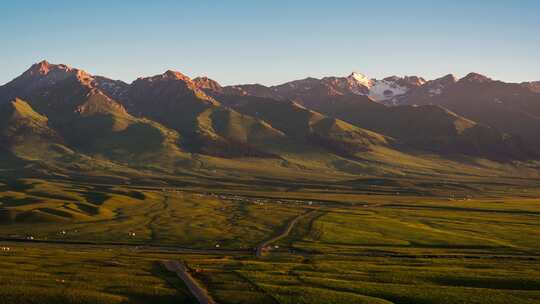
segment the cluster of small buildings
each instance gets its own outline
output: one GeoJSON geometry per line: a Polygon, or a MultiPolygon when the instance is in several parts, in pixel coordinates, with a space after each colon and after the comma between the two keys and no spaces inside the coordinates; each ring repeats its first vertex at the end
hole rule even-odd
{"type": "MultiPolygon", "coordinates": [[[[194,195],[198,197],[202,197],[206,196],[216,198],[222,200],[226,200],[238,202],[253,203],[251,204],[261,205],[261,206],[267,203],[285,204],[292,205],[306,205],[310,206],[320,204],[324,204],[324,202],[314,201],[310,200],[288,199],[261,198],[257,198],[246,196],[237,195],[231,194],[222,194],[210,192],[204,193],[195,193],[194,195]]],[[[175,188],[162,188],[161,190],[162,192],[177,193],[181,193],[184,192],[175,188]]]]}
{"type": "Polygon", "coordinates": [[[265,198],[256,198],[237,195],[233,195],[210,193],[205,193],[205,195],[216,198],[222,200],[228,200],[232,201],[250,203],[262,206],[268,203],[272,203],[294,205],[308,205],[310,206],[319,204],[323,204],[323,202],[308,200],[289,199],[285,200],[281,199],[265,198]]]}
{"type": "Polygon", "coordinates": [[[183,191],[173,188],[162,188],[162,192],[178,193],[180,193],[183,191]]]}
{"type": "Polygon", "coordinates": [[[465,195],[461,197],[458,197],[454,195],[452,195],[446,199],[449,201],[470,201],[473,197],[470,195],[465,195]]]}

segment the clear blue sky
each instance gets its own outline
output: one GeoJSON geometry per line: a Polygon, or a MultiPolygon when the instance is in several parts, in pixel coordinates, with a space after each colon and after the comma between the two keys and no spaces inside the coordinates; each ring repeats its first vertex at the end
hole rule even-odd
{"type": "Polygon", "coordinates": [[[0,0],[0,85],[25,71],[33,63],[45,59],[55,63],[64,63],[98,74],[130,82],[138,77],[157,74],[169,69],[178,70],[192,77],[206,75],[224,84],[256,82],[266,84],[274,84],[310,76],[345,75],[354,70],[376,78],[392,75],[419,75],[431,79],[451,72],[460,77],[472,70],[494,78],[509,81],[540,80],[540,0],[417,1],[338,1],[276,1],[200,1],[101,0],[85,1],[16,1],[0,0]]]}

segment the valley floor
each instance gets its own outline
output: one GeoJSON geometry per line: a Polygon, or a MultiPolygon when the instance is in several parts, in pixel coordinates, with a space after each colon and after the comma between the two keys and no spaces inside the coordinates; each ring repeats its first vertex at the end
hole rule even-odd
{"type": "Polygon", "coordinates": [[[305,188],[286,191],[262,189],[218,189],[203,191],[194,187],[162,187],[113,185],[34,180],[21,180],[7,185],[0,194],[2,224],[0,230],[0,303],[197,303],[181,279],[163,267],[165,261],[182,262],[196,281],[218,303],[540,303],[540,202],[538,189],[514,186],[487,186],[480,197],[476,191],[437,192],[429,196],[394,192],[338,191],[305,188]]]}

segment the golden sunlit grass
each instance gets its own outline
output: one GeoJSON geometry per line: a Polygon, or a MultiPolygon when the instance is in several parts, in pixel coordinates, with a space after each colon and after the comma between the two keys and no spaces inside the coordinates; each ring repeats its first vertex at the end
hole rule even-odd
{"type": "Polygon", "coordinates": [[[41,303],[112,303],[181,302],[188,297],[182,283],[155,265],[163,259],[184,260],[218,303],[534,303],[540,301],[540,270],[537,265],[540,248],[537,217],[540,213],[536,190],[518,185],[492,184],[477,181],[463,187],[450,181],[441,182],[439,189],[423,188],[422,184],[403,180],[373,179],[318,184],[314,182],[299,184],[293,189],[270,183],[263,186],[256,178],[251,186],[224,182],[213,190],[199,191],[196,184],[181,190],[165,186],[143,186],[33,179],[4,180],[0,186],[1,236],[31,237],[39,240],[109,242],[217,249],[249,249],[277,234],[289,221],[310,209],[316,210],[299,219],[289,235],[271,246],[269,253],[258,259],[248,251],[240,255],[229,254],[222,256],[164,253],[158,248],[148,251],[105,245],[96,248],[85,245],[10,243],[11,251],[2,253],[0,264],[1,297],[6,304],[20,298],[19,304],[29,302],[37,296],[41,303]],[[521,193],[520,197],[504,197],[509,190],[521,193]]]}

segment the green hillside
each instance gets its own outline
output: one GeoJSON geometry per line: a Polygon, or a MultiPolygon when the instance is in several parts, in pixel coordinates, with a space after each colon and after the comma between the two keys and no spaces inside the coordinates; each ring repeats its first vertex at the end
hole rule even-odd
{"type": "Polygon", "coordinates": [[[536,158],[536,153],[524,144],[520,137],[508,135],[486,125],[479,124],[456,114],[439,106],[426,105],[422,106],[410,106],[388,107],[370,100],[363,96],[349,96],[342,96],[328,97],[325,103],[317,103],[316,107],[321,113],[344,120],[356,126],[377,132],[395,139],[404,146],[397,149],[414,149],[426,151],[450,157],[464,155],[500,160],[536,158]]]}
{"type": "MultiPolygon", "coordinates": [[[[232,179],[243,181],[274,179],[289,181],[301,179],[318,180],[345,180],[357,177],[448,176],[478,175],[535,176],[535,153],[519,138],[464,118],[438,106],[410,106],[388,107],[373,101],[366,96],[319,91],[315,96],[309,89],[298,96],[296,102],[251,96],[248,91],[232,91],[207,78],[198,78],[194,81],[179,72],[169,71],[152,77],[140,78],[130,84],[95,76],[68,66],[41,62],[0,89],[0,100],[15,95],[27,101],[2,102],[3,159],[33,174],[49,176],[85,176],[104,177],[125,181],[135,178],[151,180],[158,176],[174,180],[189,177],[193,179],[232,179]]],[[[291,96],[296,96],[292,86],[291,96]]]]}
{"type": "Polygon", "coordinates": [[[321,146],[329,151],[343,155],[353,156],[357,152],[370,150],[372,146],[388,146],[390,139],[377,133],[362,129],[338,119],[332,118],[306,108],[294,102],[282,101],[277,101],[270,99],[248,96],[221,96],[220,100],[242,113],[262,119],[281,131],[286,135],[298,142],[317,147],[321,146]]]}

